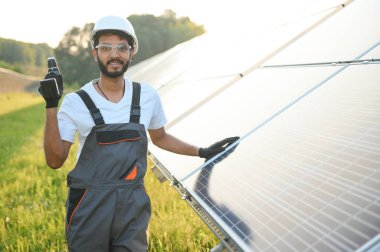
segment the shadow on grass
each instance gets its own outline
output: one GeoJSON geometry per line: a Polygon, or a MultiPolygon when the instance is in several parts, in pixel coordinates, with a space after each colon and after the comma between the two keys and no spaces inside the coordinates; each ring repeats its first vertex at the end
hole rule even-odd
{"type": "MultiPolygon", "coordinates": [[[[17,153],[20,149],[31,137],[34,133],[44,125],[45,112],[44,103],[40,103],[22,109],[5,114],[0,116],[0,168],[2,172],[6,169],[5,165],[10,159],[16,155],[22,155],[22,153],[17,153]]],[[[41,138],[41,145],[43,140],[41,138]]]]}

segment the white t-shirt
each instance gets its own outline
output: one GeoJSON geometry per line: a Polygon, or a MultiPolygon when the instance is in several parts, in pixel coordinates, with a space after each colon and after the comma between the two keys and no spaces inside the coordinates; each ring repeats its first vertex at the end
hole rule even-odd
{"type": "MultiPolygon", "coordinates": [[[[74,143],[76,131],[78,134],[78,138],[79,142],[77,158],[79,157],[85,140],[88,135],[95,124],[86,106],[78,94],[74,93],[70,93],[64,96],[64,97],[58,113],[58,123],[61,139],[69,142],[74,143]]],[[[110,102],[98,93],[94,87],[92,80],[81,88],[86,91],[100,111],[106,124],[121,123],[128,123],[130,118],[130,113],[132,97],[132,83],[129,79],[125,78],[125,93],[121,100],[117,103],[110,102]]],[[[157,129],[163,127],[167,121],[158,92],[148,84],[141,82],[141,91],[140,102],[141,110],[140,123],[145,125],[145,129],[157,129]]]]}

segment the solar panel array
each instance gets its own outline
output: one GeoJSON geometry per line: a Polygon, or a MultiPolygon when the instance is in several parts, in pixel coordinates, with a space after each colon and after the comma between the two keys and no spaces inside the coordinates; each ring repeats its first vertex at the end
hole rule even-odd
{"type": "MultiPolygon", "coordinates": [[[[173,103],[182,105],[169,115],[172,122],[168,131],[179,138],[204,146],[228,136],[241,136],[240,141],[232,148],[205,163],[199,158],[180,156],[150,146],[150,151],[155,162],[206,222],[210,219],[216,224],[210,224],[227,249],[247,251],[380,251],[380,63],[380,17],[377,13],[380,9],[380,2],[375,0],[357,0],[325,21],[321,22],[306,33],[293,33],[296,39],[284,46],[284,40],[273,47],[274,54],[264,50],[264,55],[243,60],[251,60],[251,71],[248,62],[241,68],[247,72],[239,81],[233,75],[213,80],[202,79],[207,72],[191,66],[201,80],[170,82],[160,87],[165,107],[172,101],[173,97],[180,97],[173,103]],[[197,89],[189,93],[182,93],[192,85],[197,89]],[[353,60],[361,62],[357,64],[341,63],[353,60]],[[181,115],[182,110],[190,111],[181,115]],[[227,86],[219,91],[221,85],[227,86]]],[[[177,76],[185,76],[187,69],[177,72],[177,76]]],[[[193,47],[191,43],[173,54],[193,47]]],[[[255,47],[246,47],[245,50],[261,50],[255,47]]],[[[307,29],[304,25],[298,32],[307,29]]]]}

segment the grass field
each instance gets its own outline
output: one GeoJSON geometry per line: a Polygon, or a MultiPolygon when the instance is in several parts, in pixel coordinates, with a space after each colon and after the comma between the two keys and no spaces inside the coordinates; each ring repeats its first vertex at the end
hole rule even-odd
{"type": "MultiPolygon", "coordinates": [[[[65,166],[58,170],[52,170],[46,166],[43,153],[44,102],[39,96],[26,93],[0,94],[0,220],[0,251],[67,251],[64,233],[65,203],[67,190],[65,178],[67,174],[74,165],[77,146],[74,145],[65,166]]],[[[145,183],[152,202],[152,217],[149,229],[150,244],[149,251],[207,251],[217,244],[217,240],[192,209],[182,200],[177,192],[166,183],[161,185],[149,169],[145,183]]]]}

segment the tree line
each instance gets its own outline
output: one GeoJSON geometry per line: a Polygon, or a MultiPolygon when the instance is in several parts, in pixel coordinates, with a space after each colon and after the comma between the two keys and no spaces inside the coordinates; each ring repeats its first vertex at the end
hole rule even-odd
{"type": "Polygon", "coordinates": [[[26,43],[10,39],[0,38],[0,67],[6,68],[17,72],[22,73],[33,75],[40,74],[41,70],[46,64],[46,59],[54,53],[54,49],[50,47],[46,44],[36,44],[26,43]]]}
{"type": "MultiPolygon", "coordinates": [[[[79,86],[98,76],[99,74],[91,53],[92,49],[89,38],[90,32],[94,28],[94,23],[87,23],[82,28],[74,27],[65,33],[59,44],[56,48],[52,48],[45,44],[36,44],[26,43],[14,40],[0,38],[0,67],[7,68],[21,73],[38,76],[42,76],[46,73],[47,67],[46,59],[50,56],[56,57],[66,85],[70,85],[79,86]]],[[[132,15],[127,18],[133,25],[139,41],[139,51],[133,60],[131,65],[135,64],[166,50],[180,43],[202,34],[205,32],[204,27],[196,24],[191,21],[189,17],[176,18],[176,13],[171,10],[167,10],[160,16],[156,16],[148,14],[140,15],[132,15]]]]}

